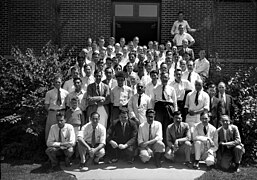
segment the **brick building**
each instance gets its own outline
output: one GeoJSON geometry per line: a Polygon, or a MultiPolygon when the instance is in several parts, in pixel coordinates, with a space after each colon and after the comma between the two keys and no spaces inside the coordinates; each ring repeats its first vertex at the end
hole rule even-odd
{"type": "Polygon", "coordinates": [[[28,0],[24,1],[18,0],[1,0],[1,39],[0,54],[8,55],[12,45],[17,45],[23,50],[28,47],[32,48],[37,52],[51,39],[59,38],[61,44],[75,45],[81,49],[84,45],[87,36],[95,39],[101,35],[107,38],[111,36],[118,38],[122,36],[126,37],[127,41],[132,40],[131,38],[138,35],[141,43],[145,43],[149,40],[157,40],[162,43],[171,40],[170,30],[174,21],[176,20],[178,11],[184,11],[186,19],[192,28],[201,28],[202,30],[192,34],[196,41],[194,48],[197,55],[200,48],[204,48],[211,54],[218,53],[220,59],[226,59],[240,65],[240,63],[257,63],[257,13],[256,0],[130,0],[28,0]]]}

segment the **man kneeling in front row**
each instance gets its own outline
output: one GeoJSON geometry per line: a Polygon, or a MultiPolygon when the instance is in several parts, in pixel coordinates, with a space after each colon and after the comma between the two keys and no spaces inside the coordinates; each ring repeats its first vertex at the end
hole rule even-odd
{"type": "Polygon", "coordinates": [[[74,152],[73,146],[75,145],[75,134],[73,126],[69,124],[67,124],[65,119],[64,118],[64,113],[60,112],[57,112],[56,116],[57,124],[52,125],[48,136],[47,143],[48,148],[46,149],[46,153],[51,161],[52,169],[50,170],[55,171],[60,170],[59,164],[57,156],[64,154],[65,156],[65,163],[66,167],[71,166],[70,159],[74,152]]]}
{"type": "Polygon", "coordinates": [[[221,118],[222,127],[221,127],[216,131],[218,131],[219,147],[217,154],[217,163],[222,169],[227,170],[231,167],[234,162],[236,164],[235,165],[233,169],[234,171],[239,172],[240,171],[239,166],[243,155],[245,151],[244,146],[241,142],[241,140],[239,132],[237,126],[230,124],[230,119],[228,115],[222,115],[221,118]]]}
{"type": "Polygon", "coordinates": [[[168,127],[166,131],[166,137],[167,145],[165,155],[166,158],[170,160],[174,161],[175,155],[179,152],[183,152],[185,155],[185,165],[188,166],[191,164],[190,159],[191,149],[192,145],[190,142],[191,137],[189,125],[186,123],[182,122],[182,116],[180,111],[176,111],[175,113],[174,111],[174,123],[173,123],[170,125],[168,127]]]}
{"type": "Polygon", "coordinates": [[[151,158],[152,157],[154,157],[156,167],[161,167],[161,161],[160,163],[161,155],[161,154],[165,152],[165,146],[163,142],[162,141],[163,137],[162,136],[162,126],[160,122],[154,120],[155,118],[155,111],[152,109],[148,109],[146,112],[147,122],[140,124],[138,134],[138,143],[140,151],[140,158],[143,162],[144,163],[148,162],[151,158]]]}
{"type": "Polygon", "coordinates": [[[106,142],[106,130],[104,126],[100,124],[99,125],[100,116],[97,112],[93,112],[90,117],[90,122],[86,124],[82,127],[80,132],[78,134],[78,147],[81,160],[80,167],[82,170],[85,166],[85,161],[86,161],[85,157],[88,152],[90,157],[92,159],[93,159],[94,164],[99,164],[99,159],[103,157],[105,155],[105,151],[104,147],[106,142]]]}

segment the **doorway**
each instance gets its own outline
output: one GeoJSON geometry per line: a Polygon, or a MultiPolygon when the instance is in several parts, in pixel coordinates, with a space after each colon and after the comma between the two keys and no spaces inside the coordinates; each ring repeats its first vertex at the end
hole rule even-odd
{"type": "Polygon", "coordinates": [[[157,22],[143,22],[145,21],[139,22],[120,21],[119,21],[115,23],[116,32],[115,37],[118,41],[121,37],[125,37],[127,42],[130,41],[132,41],[135,36],[138,36],[139,38],[139,45],[144,46],[142,45],[147,45],[149,41],[157,41],[158,37],[157,36],[157,22]]]}

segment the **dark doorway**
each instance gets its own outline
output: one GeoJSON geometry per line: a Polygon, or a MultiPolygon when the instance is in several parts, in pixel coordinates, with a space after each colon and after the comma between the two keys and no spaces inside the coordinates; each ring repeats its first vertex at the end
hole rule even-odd
{"type": "Polygon", "coordinates": [[[119,42],[119,40],[121,37],[125,37],[126,41],[126,44],[128,41],[132,41],[135,36],[138,36],[140,41],[139,42],[140,45],[147,45],[148,43],[148,41],[157,41],[157,31],[158,29],[157,22],[131,22],[125,21],[127,22],[121,21],[116,21],[115,25],[116,33],[116,37],[115,37],[119,42]]]}

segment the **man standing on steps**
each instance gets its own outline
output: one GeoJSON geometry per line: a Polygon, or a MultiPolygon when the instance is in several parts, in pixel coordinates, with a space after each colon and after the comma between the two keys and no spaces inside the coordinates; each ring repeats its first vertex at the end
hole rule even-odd
{"type": "Polygon", "coordinates": [[[161,161],[160,163],[161,155],[161,154],[165,152],[165,146],[163,142],[162,141],[163,138],[162,133],[162,126],[160,122],[154,120],[155,118],[155,111],[152,109],[148,109],[146,112],[147,121],[141,124],[140,123],[138,134],[138,142],[140,153],[140,158],[144,164],[145,163],[148,162],[151,158],[152,157],[154,158],[155,164],[157,168],[161,168],[161,161]]]}

